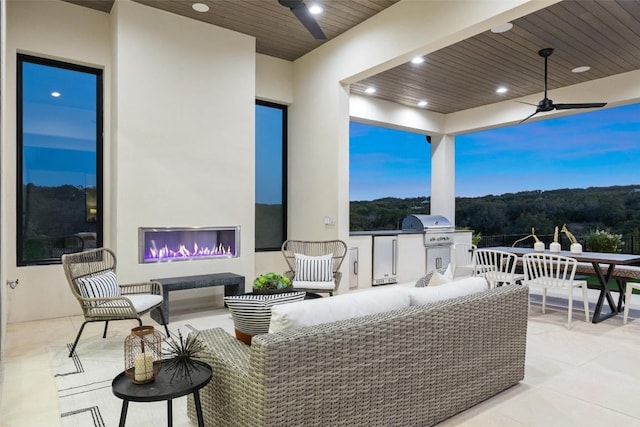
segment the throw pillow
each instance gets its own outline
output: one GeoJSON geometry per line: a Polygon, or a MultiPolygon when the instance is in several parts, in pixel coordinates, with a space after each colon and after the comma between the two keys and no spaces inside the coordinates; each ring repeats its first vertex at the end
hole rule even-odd
{"type": "Polygon", "coordinates": [[[488,283],[486,279],[482,277],[472,277],[454,281],[438,286],[430,286],[422,288],[409,288],[411,302],[411,306],[422,305],[434,302],[472,294],[485,291],[489,289],[488,283]]]}
{"type": "Polygon", "coordinates": [[[433,270],[431,271],[424,276],[419,279],[418,280],[415,285],[415,287],[423,287],[428,286],[431,279],[435,271],[437,271],[442,274],[445,274],[446,270],[446,268],[439,268],[441,269],[433,270]]]}
{"type": "Polygon", "coordinates": [[[120,287],[115,274],[113,271],[108,271],[110,272],[94,276],[79,278],[78,281],[80,292],[83,298],[99,298],[114,297],[121,296],[120,287]]]}
{"type": "Polygon", "coordinates": [[[328,282],[333,280],[333,272],[332,268],[333,256],[330,254],[319,256],[309,256],[295,253],[295,266],[296,264],[294,281],[305,282],[328,282]]]}
{"type": "Polygon", "coordinates": [[[436,286],[444,284],[453,281],[453,275],[451,271],[450,265],[441,273],[442,269],[434,271],[428,283],[429,286],[436,286]]]}
{"type": "Polygon", "coordinates": [[[234,296],[228,296],[223,299],[230,310],[234,323],[237,338],[250,346],[253,335],[268,333],[271,316],[271,306],[304,300],[305,292],[286,292],[288,293],[268,294],[250,294],[234,296]]]}
{"type": "Polygon", "coordinates": [[[351,292],[330,297],[312,299],[290,304],[280,305],[273,307],[269,329],[270,333],[344,320],[367,315],[386,312],[392,310],[409,307],[410,301],[409,289],[398,286],[390,286],[383,289],[377,288],[363,291],[351,292]]]}

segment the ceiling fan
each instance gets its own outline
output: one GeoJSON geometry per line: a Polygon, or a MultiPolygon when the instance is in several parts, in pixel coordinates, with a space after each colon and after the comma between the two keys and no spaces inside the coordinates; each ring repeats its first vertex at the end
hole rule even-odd
{"type": "Polygon", "coordinates": [[[277,0],[283,6],[289,8],[298,19],[307,29],[311,33],[315,39],[322,40],[327,38],[305,4],[303,0],[277,0]]]}
{"type": "Polygon", "coordinates": [[[554,110],[582,109],[591,108],[599,108],[604,107],[607,103],[585,103],[563,104],[556,104],[550,99],[547,96],[548,59],[555,50],[552,48],[546,48],[539,50],[538,54],[543,57],[545,62],[544,75],[544,97],[538,104],[535,112],[521,121],[520,123],[522,123],[540,112],[546,112],[554,110]]]}

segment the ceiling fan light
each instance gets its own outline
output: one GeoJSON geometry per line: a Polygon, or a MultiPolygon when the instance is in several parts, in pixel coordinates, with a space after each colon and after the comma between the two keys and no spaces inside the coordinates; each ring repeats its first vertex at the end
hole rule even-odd
{"type": "Polygon", "coordinates": [[[205,13],[203,12],[207,12],[210,10],[209,6],[203,3],[198,3],[200,2],[192,4],[192,9],[198,12],[205,13]]]}
{"type": "Polygon", "coordinates": [[[589,66],[580,66],[573,68],[571,71],[574,73],[582,73],[590,70],[592,68],[589,66]]]}
{"type": "Polygon", "coordinates": [[[501,94],[503,94],[507,92],[508,90],[506,87],[502,86],[501,86],[496,89],[496,93],[501,94]]]}
{"type": "Polygon", "coordinates": [[[376,88],[372,87],[368,87],[365,89],[365,93],[368,94],[372,94],[376,92],[376,88]]]}
{"type": "Polygon", "coordinates": [[[320,5],[316,4],[311,4],[308,9],[311,14],[316,15],[321,14],[324,10],[320,5]]]}
{"type": "Polygon", "coordinates": [[[512,29],[513,28],[513,24],[509,22],[492,27],[490,32],[497,33],[501,33],[506,32],[512,29]]]}
{"type": "Polygon", "coordinates": [[[411,61],[412,64],[420,64],[424,63],[425,59],[421,56],[416,56],[418,57],[414,57],[411,61]]]}
{"type": "Polygon", "coordinates": [[[420,107],[424,107],[428,105],[428,102],[424,100],[420,100],[422,101],[419,101],[417,105],[420,107]]]}

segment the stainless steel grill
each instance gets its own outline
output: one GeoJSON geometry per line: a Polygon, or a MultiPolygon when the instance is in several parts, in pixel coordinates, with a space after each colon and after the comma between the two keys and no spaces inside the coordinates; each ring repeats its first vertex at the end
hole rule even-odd
{"type": "Polygon", "coordinates": [[[425,274],[437,269],[445,267],[450,263],[451,253],[455,228],[448,219],[440,215],[409,215],[403,219],[402,228],[403,232],[420,232],[424,233],[425,258],[425,274]]]}

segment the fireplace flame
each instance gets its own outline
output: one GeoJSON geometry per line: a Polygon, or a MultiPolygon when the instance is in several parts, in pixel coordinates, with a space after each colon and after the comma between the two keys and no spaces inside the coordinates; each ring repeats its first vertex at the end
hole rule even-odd
{"type": "Polygon", "coordinates": [[[224,247],[223,243],[212,247],[201,247],[196,243],[194,241],[193,249],[192,251],[188,250],[185,244],[179,244],[175,250],[170,248],[166,245],[158,249],[154,244],[148,248],[148,254],[147,259],[162,260],[205,257],[218,256],[234,256],[230,246],[224,247]]]}

